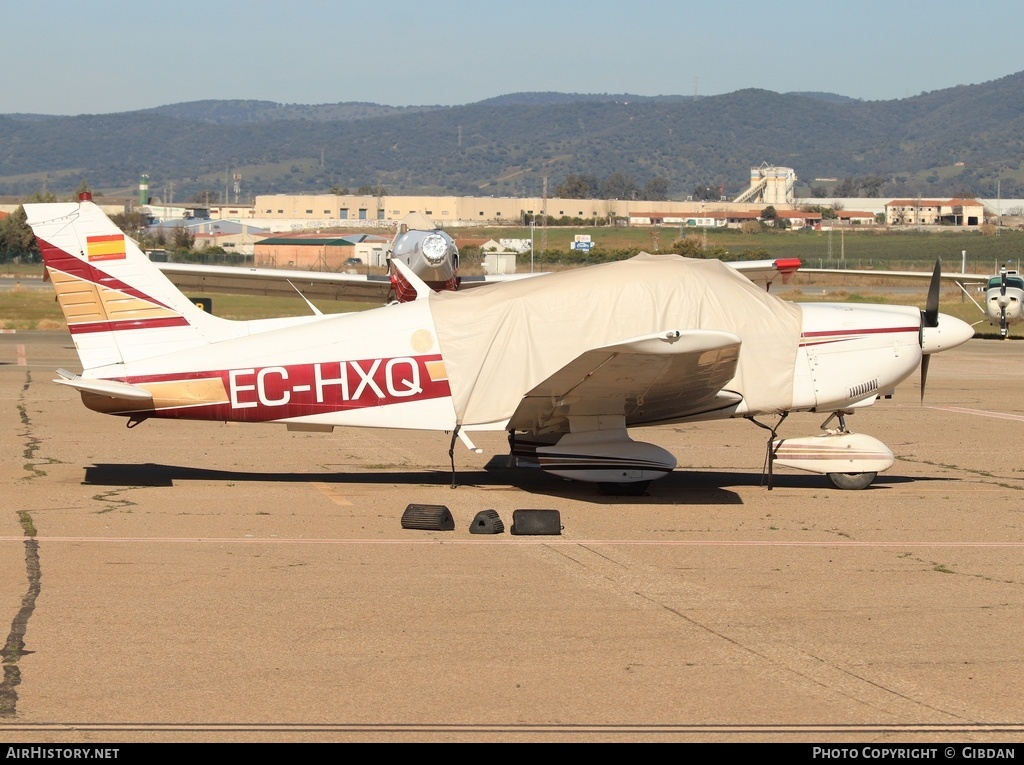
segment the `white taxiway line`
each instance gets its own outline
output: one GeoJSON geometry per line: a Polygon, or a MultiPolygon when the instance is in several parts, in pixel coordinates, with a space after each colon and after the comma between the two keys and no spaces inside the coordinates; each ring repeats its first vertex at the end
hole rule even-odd
{"type": "Polygon", "coordinates": [[[234,537],[230,538],[95,537],[0,536],[0,542],[79,543],[88,542],[110,544],[130,543],[221,544],[358,545],[474,545],[489,544],[601,546],[671,546],[694,547],[797,547],[820,548],[901,548],[913,547],[936,548],[1024,548],[1024,541],[902,541],[880,542],[830,541],[692,540],[645,540],[553,538],[555,535],[522,535],[502,538],[448,539],[433,538],[401,539],[331,539],[234,537]]]}
{"type": "Polygon", "coordinates": [[[1019,421],[1024,422],[1024,415],[1019,415],[997,412],[992,412],[961,407],[949,406],[928,406],[929,409],[945,411],[971,415],[1019,421]]]}

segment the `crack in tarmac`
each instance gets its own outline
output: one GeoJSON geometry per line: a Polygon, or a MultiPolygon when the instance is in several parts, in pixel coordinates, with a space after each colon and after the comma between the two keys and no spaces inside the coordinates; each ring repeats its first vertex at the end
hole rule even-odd
{"type": "MultiPolygon", "coordinates": [[[[26,537],[25,546],[26,573],[28,588],[19,610],[12,620],[11,627],[0,653],[2,657],[3,678],[0,682],[0,718],[12,718],[17,716],[17,688],[21,682],[21,671],[18,665],[20,658],[30,652],[25,650],[25,637],[30,619],[34,611],[36,602],[41,592],[41,566],[35,525],[29,511],[20,510],[18,514],[20,524],[26,537]]],[[[19,396],[18,409],[24,429],[22,433],[27,444],[24,454],[26,459],[33,460],[41,445],[41,440],[32,434],[32,423],[25,404],[25,396],[32,382],[31,372],[26,372],[26,381],[19,396]]],[[[29,480],[45,475],[45,471],[39,471],[33,461],[24,464],[24,469],[30,473],[24,480],[29,480]]]]}
{"type": "Polygon", "coordinates": [[[118,497],[118,495],[125,491],[138,488],[137,486],[129,486],[127,487],[115,489],[92,496],[91,499],[106,504],[105,508],[96,512],[99,514],[103,514],[119,510],[131,512],[128,508],[135,506],[137,503],[130,500],[118,497]]]}
{"type": "Polygon", "coordinates": [[[914,697],[912,693],[899,689],[896,684],[870,678],[838,663],[814,654],[787,639],[781,634],[760,641],[728,633],[687,612],[692,609],[678,606],[657,589],[655,578],[648,572],[638,581],[633,562],[624,554],[599,553],[582,543],[579,549],[598,556],[599,563],[571,554],[571,550],[546,548],[551,552],[580,567],[576,574],[626,596],[634,596],[683,620],[694,628],[705,632],[764,663],[768,667],[793,675],[828,692],[837,694],[865,707],[886,713],[893,713],[890,700],[935,712],[961,722],[965,721],[965,716],[914,697]],[[641,580],[644,586],[636,586],[641,580]],[[806,665],[809,658],[813,663],[806,665]]]}

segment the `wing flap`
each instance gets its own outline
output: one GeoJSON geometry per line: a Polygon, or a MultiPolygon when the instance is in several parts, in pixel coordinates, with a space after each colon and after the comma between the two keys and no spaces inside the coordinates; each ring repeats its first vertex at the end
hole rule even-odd
{"type": "Polygon", "coordinates": [[[569,416],[625,416],[626,426],[669,421],[737,403],[741,397],[721,390],[735,375],[741,340],[736,334],[709,330],[674,330],[638,337],[587,351],[560,369],[527,393],[509,422],[509,428],[537,432],[565,428],[569,416]]]}

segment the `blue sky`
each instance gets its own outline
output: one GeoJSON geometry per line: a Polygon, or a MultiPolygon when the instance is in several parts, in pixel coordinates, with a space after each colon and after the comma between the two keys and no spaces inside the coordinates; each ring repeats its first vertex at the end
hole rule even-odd
{"type": "Polygon", "coordinates": [[[991,0],[981,6],[944,0],[838,3],[647,0],[574,2],[522,0],[512,3],[455,0],[367,2],[316,0],[185,0],[151,3],[121,0],[0,0],[5,29],[3,49],[6,73],[0,82],[0,113],[31,112],[54,114],[109,113],[203,99],[254,99],[303,104],[363,101],[399,106],[421,104],[463,104],[519,91],[712,95],[753,87],[777,91],[827,91],[869,100],[902,98],[933,90],[988,81],[1024,70],[1024,4],[1017,0],[991,0]]]}

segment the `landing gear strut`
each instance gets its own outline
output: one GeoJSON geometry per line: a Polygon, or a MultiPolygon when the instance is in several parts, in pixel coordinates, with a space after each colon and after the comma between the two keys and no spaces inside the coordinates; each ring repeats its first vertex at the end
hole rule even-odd
{"type": "Polygon", "coordinates": [[[777,431],[788,416],[788,412],[783,412],[777,424],[773,427],[759,422],[752,417],[746,417],[749,421],[761,428],[768,430],[770,434],[767,446],[767,450],[765,462],[762,473],[762,486],[764,483],[764,479],[765,471],[767,474],[767,488],[770,492],[773,487],[773,464],[775,460],[778,447],[783,443],[777,440],[777,431]]]}

